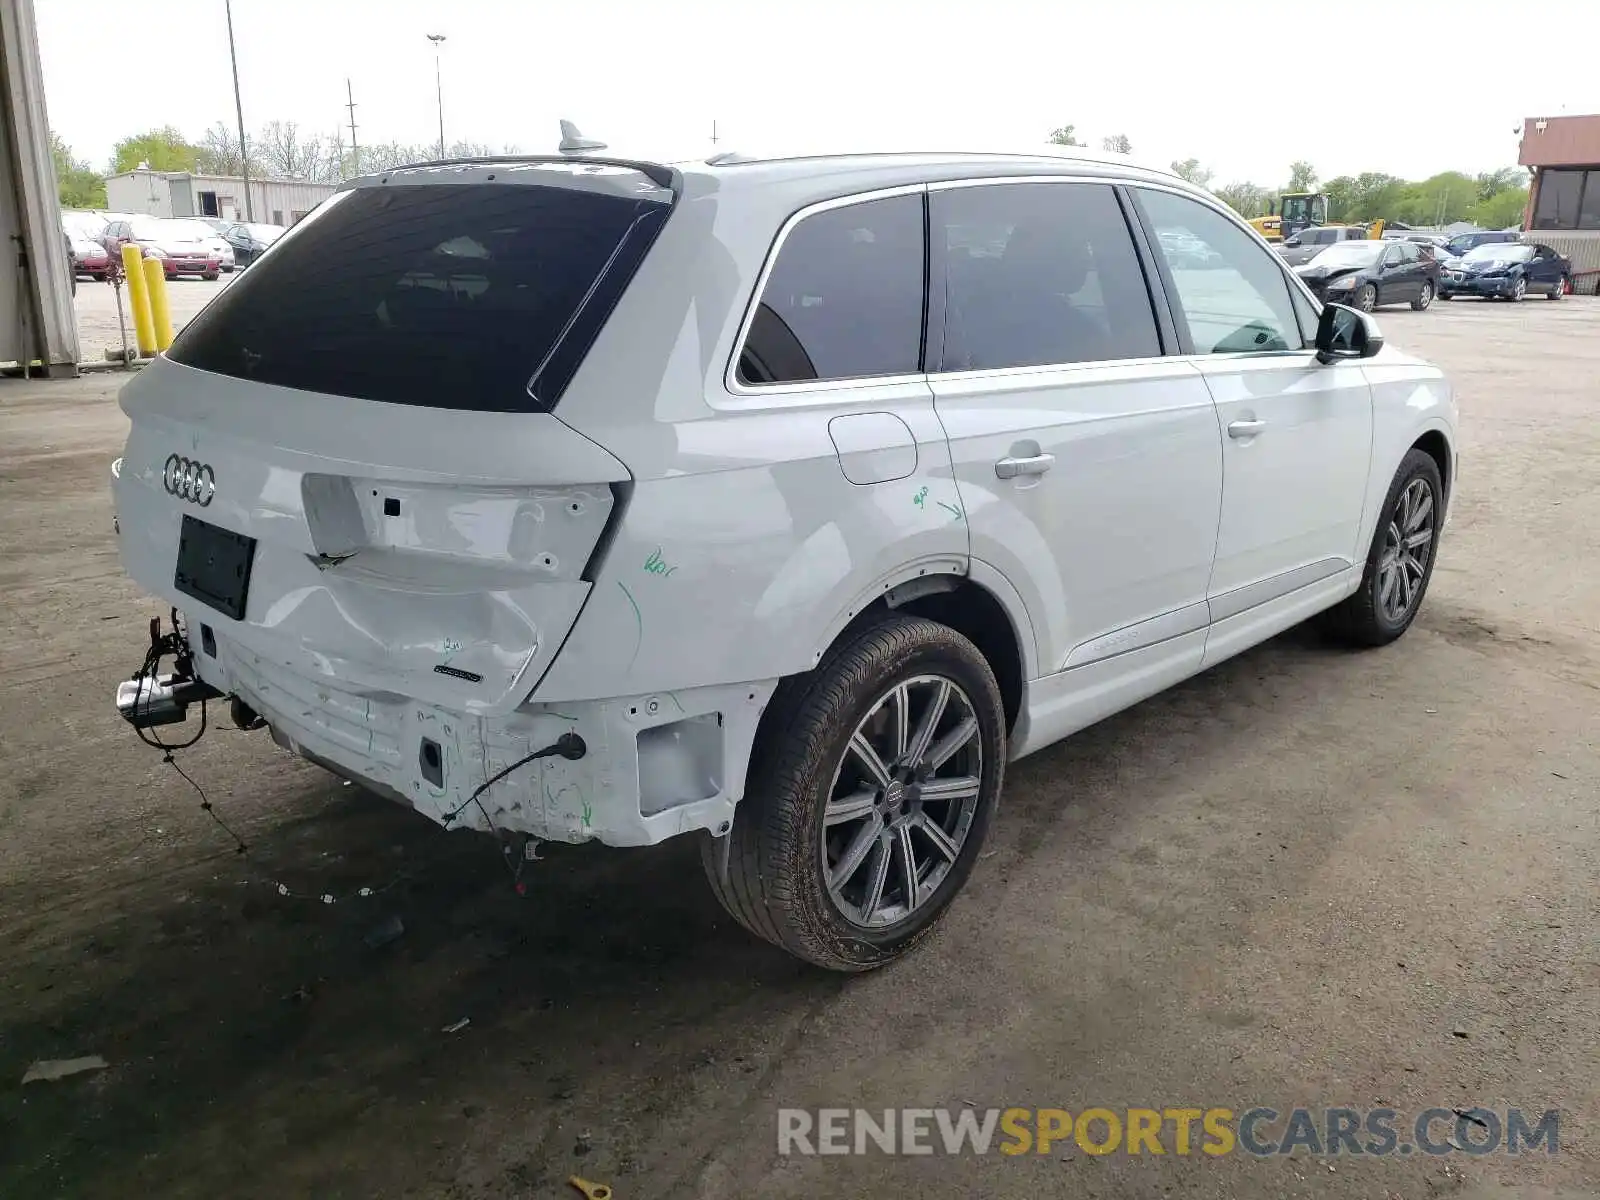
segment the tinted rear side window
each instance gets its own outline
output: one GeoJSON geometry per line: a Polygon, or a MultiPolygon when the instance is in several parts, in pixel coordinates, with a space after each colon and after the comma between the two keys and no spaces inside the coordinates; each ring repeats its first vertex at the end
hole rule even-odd
{"type": "Polygon", "coordinates": [[[763,291],[738,361],[737,377],[745,384],[770,384],[908,374],[920,372],[925,264],[922,195],[915,194],[864,201],[815,213],[797,222],[782,243],[763,291]]]}
{"type": "Polygon", "coordinates": [[[1027,183],[960,187],[932,192],[930,214],[935,246],[943,249],[946,269],[945,336],[940,370],[948,372],[1124,359],[1160,355],[1161,348],[1147,287],[1127,224],[1111,187],[1099,184],[1027,183]]]}
{"type": "Polygon", "coordinates": [[[562,187],[486,183],[363,188],[336,195],[204,310],[173,344],[171,358],[195,368],[285,387],[408,405],[487,411],[541,410],[554,403],[665,218],[669,204],[562,187]]]}

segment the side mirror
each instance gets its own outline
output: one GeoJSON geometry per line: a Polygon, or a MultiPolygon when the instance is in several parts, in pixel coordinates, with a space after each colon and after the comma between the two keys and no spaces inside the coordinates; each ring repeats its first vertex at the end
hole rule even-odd
{"type": "Polygon", "coordinates": [[[1383,349],[1384,340],[1376,322],[1372,317],[1355,309],[1339,304],[1326,304],[1321,312],[1315,343],[1318,361],[1326,365],[1340,359],[1357,359],[1374,357],[1383,349]]]}
{"type": "Polygon", "coordinates": [[[1301,239],[1298,235],[1290,237],[1283,242],[1286,247],[1299,247],[1302,243],[1301,239]]]}

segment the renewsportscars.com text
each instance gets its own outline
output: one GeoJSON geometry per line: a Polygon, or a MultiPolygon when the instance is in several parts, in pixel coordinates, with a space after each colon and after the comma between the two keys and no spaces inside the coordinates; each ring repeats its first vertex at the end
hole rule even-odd
{"type": "Polygon", "coordinates": [[[1285,1155],[1334,1156],[1556,1154],[1559,1149],[1559,1112],[1434,1107],[1408,1117],[1391,1108],[1277,1108],[1262,1105],[1239,1110],[1224,1107],[1108,1108],[1022,1108],[778,1109],[777,1146],[779,1155],[926,1155],[1047,1154],[1069,1148],[1093,1155],[1126,1154],[1218,1157],[1243,1153],[1258,1157],[1285,1155]]]}

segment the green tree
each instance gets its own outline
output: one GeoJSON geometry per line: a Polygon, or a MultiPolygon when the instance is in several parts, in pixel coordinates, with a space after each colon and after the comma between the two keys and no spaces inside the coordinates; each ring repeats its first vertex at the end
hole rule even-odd
{"type": "Polygon", "coordinates": [[[1050,134],[1049,141],[1053,144],[1070,147],[1080,147],[1085,145],[1076,139],[1074,125],[1069,124],[1057,128],[1050,134]]]}
{"type": "Polygon", "coordinates": [[[1506,167],[1493,172],[1478,174],[1475,178],[1478,193],[1477,198],[1480,202],[1490,200],[1503,191],[1512,190],[1526,190],[1526,176],[1523,170],[1515,167],[1506,167]]]}
{"type": "Polygon", "coordinates": [[[60,204],[66,208],[104,208],[106,204],[105,180],[84,160],[75,159],[70,149],[58,135],[52,132],[50,136],[51,151],[58,183],[58,196],[60,204]]]}
{"type": "Polygon", "coordinates": [[[1355,207],[1358,190],[1355,177],[1341,176],[1328,181],[1322,188],[1328,200],[1328,216],[1331,223],[1346,223],[1353,220],[1352,214],[1355,207]]]}
{"type": "Polygon", "coordinates": [[[1102,148],[1108,151],[1120,154],[1127,155],[1132,153],[1131,141],[1126,134],[1113,134],[1102,139],[1102,148]]]}
{"type": "Polygon", "coordinates": [[[1230,183],[1215,190],[1215,195],[1242,216],[1248,219],[1265,214],[1268,195],[1266,189],[1247,181],[1230,183]]]}
{"type": "Polygon", "coordinates": [[[1410,224],[1442,226],[1464,218],[1470,207],[1477,202],[1479,195],[1478,184],[1473,178],[1459,172],[1449,171],[1440,173],[1423,181],[1407,185],[1392,207],[1391,211],[1373,214],[1410,224]]]}
{"type": "Polygon", "coordinates": [[[1189,182],[1201,187],[1208,187],[1215,173],[1210,170],[1203,168],[1197,158],[1190,158],[1186,160],[1174,160],[1171,164],[1171,168],[1175,174],[1189,182]]]}
{"type": "Polygon", "coordinates": [[[125,137],[114,145],[111,168],[112,174],[133,170],[144,162],[154,171],[196,172],[199,149],[188,142],[180,131],[173,127],[169,126],[125,137]]]}
{"type": "Polygon", "coordinates": [[[1284,189],[1287,192],[1310,192],[1316,189],[1318,180],[1317,173],[1311,163],[1299,159],[1291,164],[1291,173],[1290,178],[1284,189]]]}
{"type": "Polygon", "coordinates": [[[1500,229],[1521,225],[1528,198],[1528,190],[1525,186],[1499,190],[1488,199],[1481,200],[1466,212],[1466,219],[1486,229],[1500,229]]]}

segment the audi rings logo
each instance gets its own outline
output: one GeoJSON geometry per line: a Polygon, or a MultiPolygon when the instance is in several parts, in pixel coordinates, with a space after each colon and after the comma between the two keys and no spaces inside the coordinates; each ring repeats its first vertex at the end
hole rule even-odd
{"type": "Polygon", "coordinates": [[[166,460],[163,475],[163,486],[169,494],[202,507],[208,506],[214,497],[216,488],[214,471],[211,466],[172,453],[166,460]]]}

